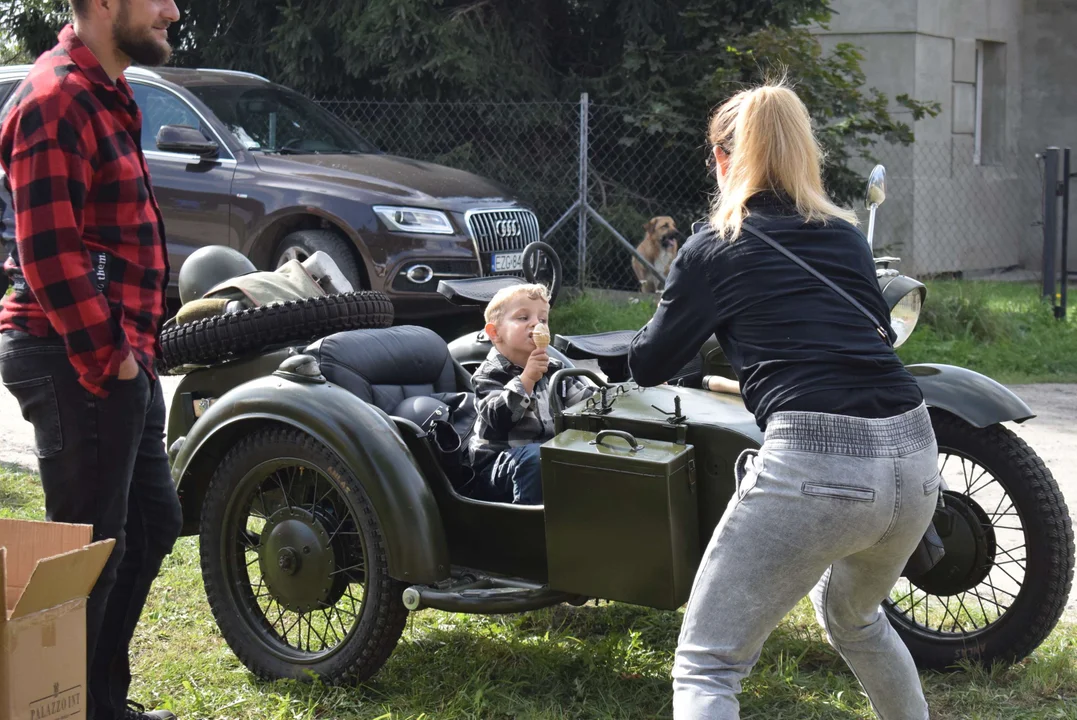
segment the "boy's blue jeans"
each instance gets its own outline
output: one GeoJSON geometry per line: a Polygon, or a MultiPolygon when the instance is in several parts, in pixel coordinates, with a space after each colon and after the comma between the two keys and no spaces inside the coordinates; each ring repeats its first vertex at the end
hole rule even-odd
{"type": "Polygon", "coordinates": [[[533,443],[526,445],[512,448],[501,453],[494,462],[489,477],[489,481],[497,498],[507,498],[511,495],[513,504],[542,505],[542,489],[540,459],[540,443],[533,443]]]}

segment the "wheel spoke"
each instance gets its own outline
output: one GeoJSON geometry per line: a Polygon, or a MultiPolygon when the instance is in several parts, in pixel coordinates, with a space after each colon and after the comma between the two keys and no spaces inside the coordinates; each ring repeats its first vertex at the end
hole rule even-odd
{"type": "Polygon", "coordinates": [[[338,641],[343,638],[337,633],[336,627],[332,623],[331,617],[327,609],[323,608],[322,607],[321,612],[326,625],[327,631],[332,630],[334,641],[338,641]]]}
{"type": "Polygon", "coordinates": [[[283,499],[288,509],[292,509],[290,502],[290,497],[285,489],[284,484],[282,480],[279,471],[274,473],[274,476],[281,491],[283,499]]]}
{"type": "Polygon", "coordinates": [[[365,569],[365,562],[360,562],[356,564],[346,568],[342,568],[334,571],[329,574],[332,576],[345,572],[356,569],[365,569]]]}
{"type": "MultiPolygon", "coordinates": [[[[311,508],[312,514],[317,507],[320,506],[323,501],[335,491],[334,485],[327,483],[328,488],[324,494],[312,503],[311,508]]],[[[321,478],[317,477],[315,480],[315,491],[312,495],[317,496],[317,485],[321,482],[321,478]]]]}
{"type": "MultiPolygon", "coordinates": [[[[970,590],[969,593],[973,595],[977,600],[981,609],[984,619],[986,624],[990,624],[991,620],[990,620],[986,609],[983,604],[984,598],[977,593],[970,590]]],[[[997,610],[997,604],[996,607],[997,610]]]]}
{"type": "MultiPolygon", "coordinates": [[[[984,579],[986,580],[981,584],[987,585],[991,589],[993,593],[1000,592],[1010,596],[1011,597],[1016,599],[1017,595],[995,585],[988,580],[984,579]]],[[[996,597],[996,603],[997,601],[997,595],[996,597]]]]}
{"type": "MultiPolygon", "coordinates": [[[[1004,493],[997,504],[995,510],[991,514],[992,518],[997,516],[1001,513],[999,513],[1002,504],[1008,499],[1009,495],[1004,493]]],[[[1011,501],[1007,509],[1007,513],[1010,508],[1014,508],[1012,501],[1011,501]]]]}
{"type": "Polygon", "coordinates": [[[1005,555],[1013,560],[1017,560],[1026,561],[1028,558],[1015,558],[1013,553],[1025,547],[1024,544],[1017,547],[1006,550],[998,550],[996,555],[1005,555]]]}
{"type": "MultiPolygon", "coordinates": [[[[1004,606],[997,602],[997,598],[994,600],[983,596],[971,590],[968,592],[981,601],[981,608],[982,606],[982,601],[986,601],[994,606],[996,610],[1000,615],[1010,608],[1010,606],[1004,606]]],[[[986,608],[984,609],[985,617],[987,614],[986,608]]]]}
{"type": "Polygon", "coordinates": [[[971,482],[972,488],[965,494],[970,497],[991,484],[997,482],[993,476],[989,476],[987,481],[984,485],[977,487],[976,484],[983,476],[988,474],[988,471],[985,469],[971,482]]]}
{"type": "Polygon", "coordinates": [[[995,567],[1002,571],[1011,581],[1013,581],[1016,585],[1020,586],[1022,583],[1014,578],[1005,568],[1001,567],[1001,565],[996,562],[995,567]]]}

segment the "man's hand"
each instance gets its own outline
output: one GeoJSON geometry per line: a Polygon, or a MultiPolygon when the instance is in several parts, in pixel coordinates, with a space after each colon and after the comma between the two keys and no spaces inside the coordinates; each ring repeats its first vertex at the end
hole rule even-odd
{"type": "Polygon", "coordinates": [[[129,352],[127,356],[121,364],[118,376],[120,380],[130,380],[136,377],[140,371],[140,367],[135,359],[133,352],[129,352]]]}
{"type": "Polygon", "coordinates": [[[529,355],[527,363],[521,376],[521,380],[526,390],[531,393],[535,385],[547,373],[549,358],[545,350],[537,348],[529,355]]]}

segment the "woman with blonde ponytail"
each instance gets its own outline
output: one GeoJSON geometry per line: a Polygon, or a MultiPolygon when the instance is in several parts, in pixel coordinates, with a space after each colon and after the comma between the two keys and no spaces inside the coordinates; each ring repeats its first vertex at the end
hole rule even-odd
{"type": "Polygon", "coordinates": [[[658,385],[675,375],[714,333],[737,376],[744,402],[765,434],[761,450],[744,452],[734,465],[736,489],[704,553],[687,606],[673,670],[675,720],[739,718],[738,692],[775,625],[808,593],[828,639],[856,674],[878,716],[884,720],[927,719],[928,710],[912,657],[880,609],[930,522],[940,490],[936,442],[919,387],[895,354],[888,309],[877,282],[872,254],[852,212],[836,205],[827,195],[821,177],[822,155],[805,105],[780,81],[738,93],[715,111],[707,129],[718,189],[709,219],[684,245],[670,269],[660,306],[632,343],[628,366],[639,385],[658,385]]]}

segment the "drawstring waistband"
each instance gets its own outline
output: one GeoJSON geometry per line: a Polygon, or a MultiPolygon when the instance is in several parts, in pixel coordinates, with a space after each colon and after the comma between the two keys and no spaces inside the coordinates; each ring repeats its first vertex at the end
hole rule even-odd
{"type": "Polygon", "coordinates": [[[935,440],[926,403],[912,410],[889,418],[867,418],[803,411],[781,411],[774,413],[768,421],[765,436],[765,443],[768,447],[822,453],[853,455],[865,457],[896,457],[911,454],[928,447],[935,440]]]}

